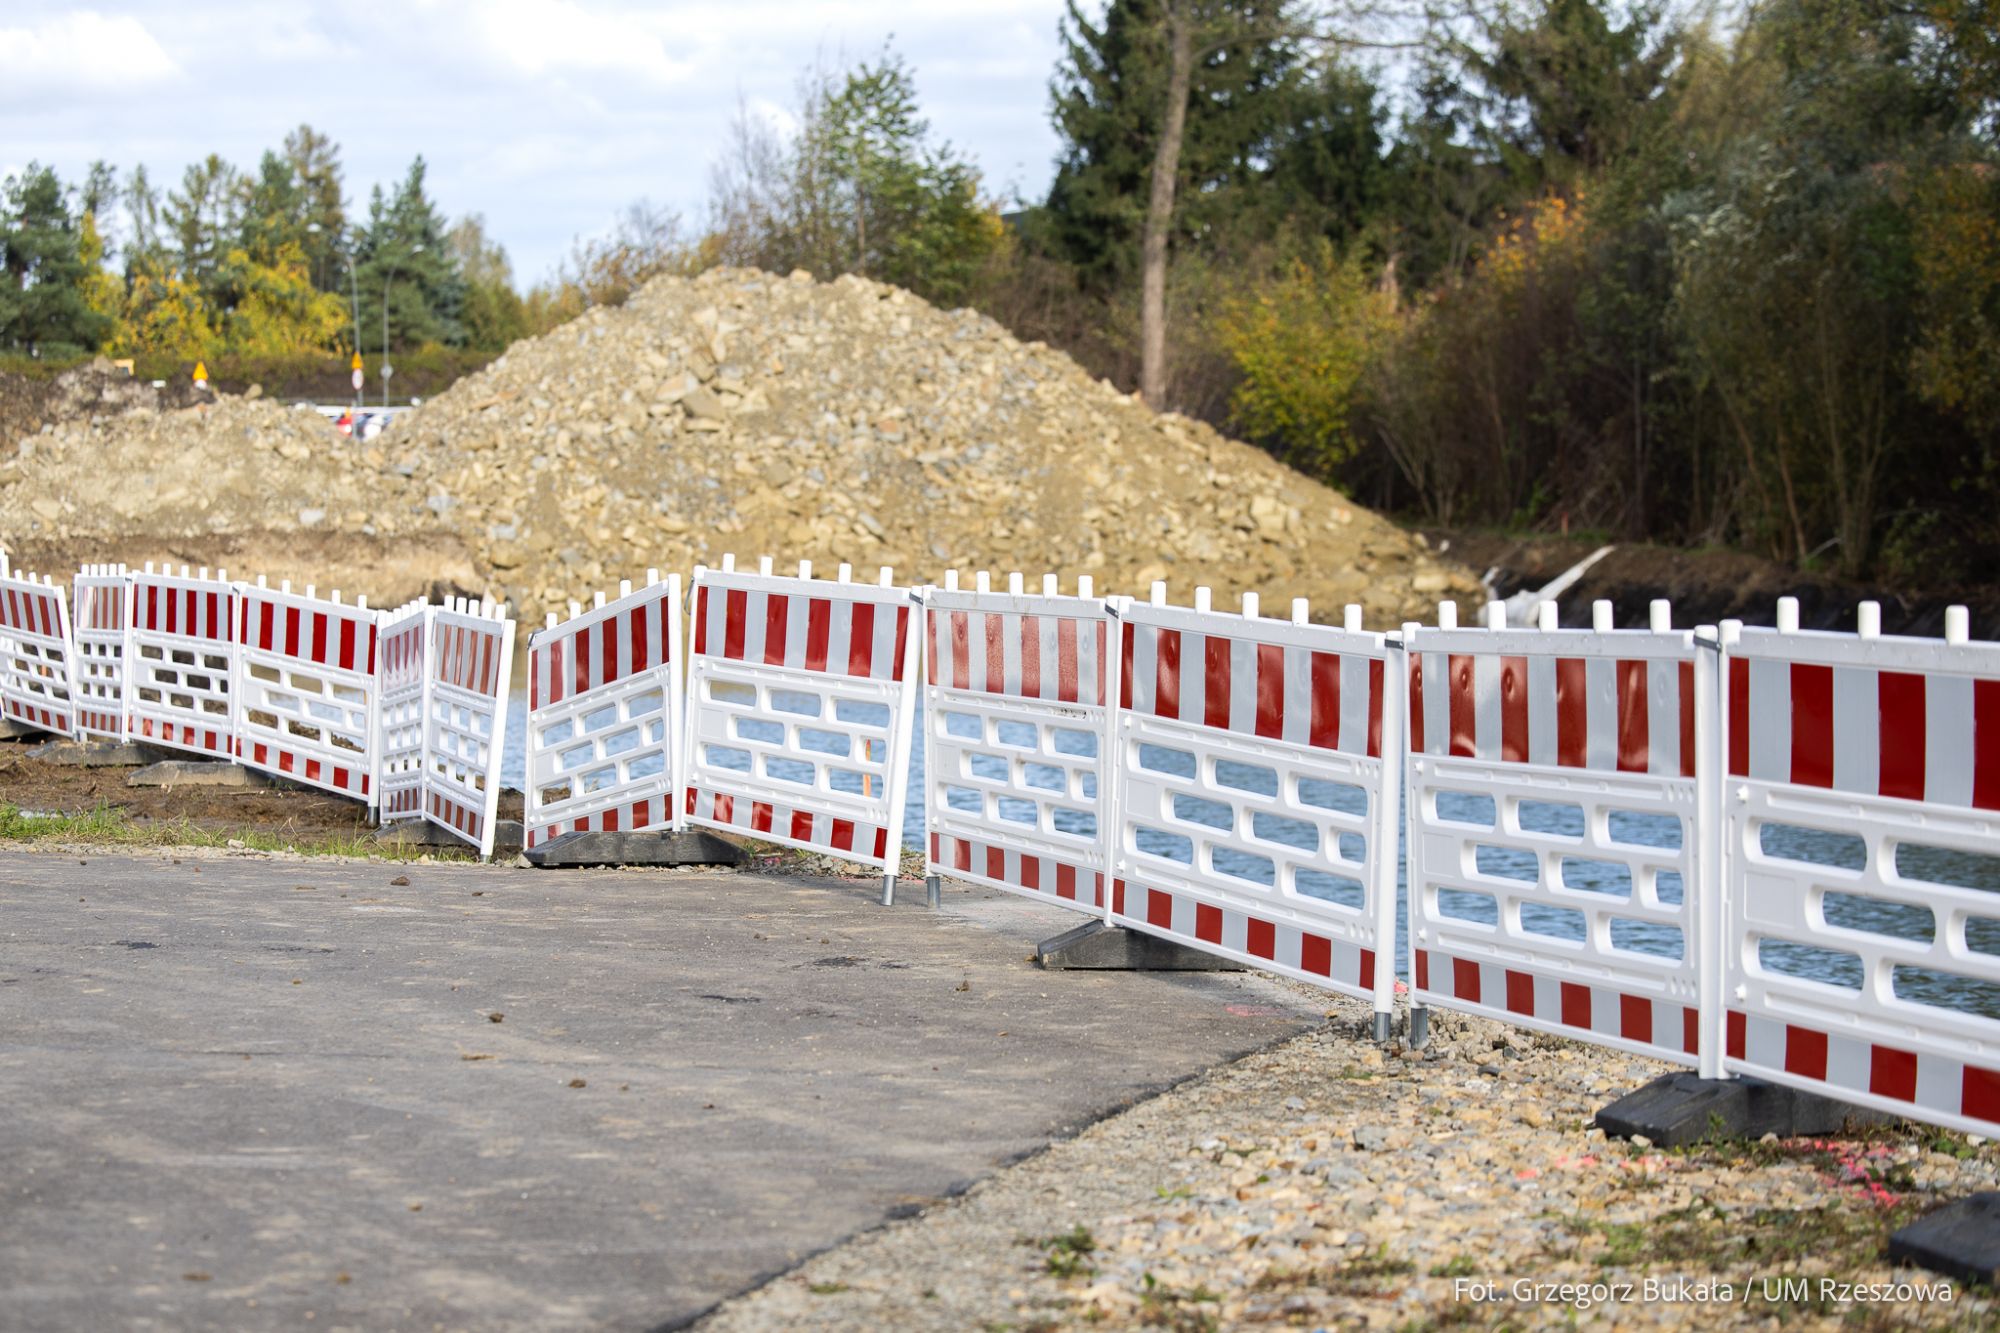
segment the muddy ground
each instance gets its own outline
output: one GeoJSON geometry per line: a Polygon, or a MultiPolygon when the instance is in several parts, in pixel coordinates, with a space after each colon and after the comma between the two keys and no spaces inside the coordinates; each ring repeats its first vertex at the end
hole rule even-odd
{"type": "MultiPolygon", "coordinates": [[[[260,785],[245,787],[176,786],[172,787],[133,787],[126,784],[138,766],[89,767],[51,762],[34,754],[45,738],[0,742],[0,801],[31,813],[82,815],[104,807],[122,814],[127,822],[140,827],[184,822],[204,831],[232,836],[255,834],[305,843],[324,843],[364,837],[374,831],[365,806],[356,801],[276,779],[259,779],[260,785]]],[[[500,819],[521,819],[523,796],[509,789],[500,795],[500,819]]],[[[186,759],[192,756],[159,749],[159,759],[186,759]]]]}
{"type": "MultiPolygon", "coordinates": [[[[1915,590],[1844,580],[1735,550],[1685,550],[1640,544],[1614,544],[1614,549],[1559,598],[1564,626],[1588,626],[1591,601],[1602,598],[1614,602],[1620,626],[1644,625],[1650,600],[1663,597],[1673,601],[1675,625],[1683,626],[1735,618],[1751,625],[1771,625],[1778,597],[1797,596],[1801,607],[1801,624],[1808,628],[1853,630],[1858,601],[1879,601],[1884,633],[1942,636],[1945,607],[1958,603],[1970,607],[1973,638],[2000,639],[2000,584],[1915,590]]],[[[1490,582],[1503,598],[1523,589],[1539,588],[1609,542],[1600,538],[1425,529],[1431,545],[1482,574],[1494,571],[1490,582]]],[[[1468,621],[1471,608],[1461,607],[1461,622],[1468,621]]]]}

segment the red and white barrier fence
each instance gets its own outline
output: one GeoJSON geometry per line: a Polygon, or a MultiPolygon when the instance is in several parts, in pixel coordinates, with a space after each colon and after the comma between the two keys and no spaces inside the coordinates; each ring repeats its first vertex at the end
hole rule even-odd
{"type": "Polygon", "coordinates": [[[74,690],[74,652],[68,608],[62,592],[49,577],[13,572],[0,552],[0,712],[9,720],[67,737],[76,737],[79,720],[74,690]]]}
{"type": "Polygon", "coordinates": [[[482,857],[492,856],[516,622],[506,618],[505,606],[456,598],[447,605],[427,608],[422,803],[423,818],[477,846],[482,857]]]}
{"type": "Polygon", "coordinates": [[[552,612],[547,627],[530,637],[525,766],[525,840],[529,848],[569,832],[665,830],[678,824],[683,740],[681,580],[649,571],[646,585],[635,591],[628,581],[610,603],[600,594],[588,612],[572,603],[570,619],[558,624],[552,612]]]}
{"type": "Polygon", "coordinates": [[[1729,697],[1726,814],[1726,1068],[1873,1108],[1990,1136],[2000,1129],[2000,657],[2000,644],[1967,642],[1964,612],[1955,608],[1944,641],[1879,635],[1879,608],[1864,604],[1858,635],[1799,631],[1796,602],[1783,601],[1777,631],[1725,627],[1729,697]]]}
{"type": "Polygon", "coordinates": [[[1715,772],[1715,655],[1712,639],[1670,629],[1666,603],[1655,603],[1651,630],[1614,631],[1602,602],[1594,630],[1556,629],[1552,604],[1544,604],[1544,629],[1509,630],[1497,602],[1484,629],[1457,628],[1447,603],[1437,629],[1409,626],[1408,886],[1414,1004],[1457,1009],[1673,1061],[1715,1067],[1713,994],[1703,1022],[1703,977],[1714,974],[1712,907],[1698,890],[1713,874],[1713,822],[1701,816],[1702,783],[1715,772]]]}
{"type": "Polygon", "coordinates": [[[222,758],[235,758],[235,722],[231,693],[237,653],[235,639],[236,590],[222,570],[211,578],[207,569],[191,573],[185,565],[177,576],[164,567],[156,573],[151,563],[133,577],[132,634],[125,668],[129,735],[134,739],[222,758]]]}
{"type": "Polygon", "coordinates": [[[1024,593],[1020,574],[1011,574],[1006,594],[992,592],[982,572],[975,591],[960,590],[954,570],[943,588],[924,592],[926,666],[924,687],[927,876],[950,875],[1089,913],[1104,912],[1112,862],[1115,688],[1113,623],[1105,601],[1093,597],[1087,575],[1072,598],[1059,595],[1056,578],[1048,575],[1038,596],[1024,593]]]}
{"type": "Polygon", "coordinates": [[[364,600],[344,604],[337,589],[327,601],[316,597],[313,586],[296,595],[288,582],[272,590],[261,576],[254,586],[239,585],[236,672],[232,692],[238,759],[244,765],[376,805],[379,761],[376,652],[380,616],[364,600]]]}
{"type": "Polygon", "coordinates": [[[901,849],[920,644],[911,594],[885,569],[876,588],[851,583],[846,565],[836,581],[815,580],[804,562],[797,578],[772,575],[767,557],[756,574],[697,568],[693,588],[693,644],[689,659],[684,821],[848,859],[885,872],[885,897],[892,892],[901,849]]]}
{"type": "Polygon", "coordinates": [[[1372,1001],[1384,1034],[1394,991],[1399,766],[1393,756],[1402,721],[1387,637],[1360,631],[1359,608],[1349,608],[1345,629],[1310,625],[1304,600],[1294,601],[1289,622],[1262,618],[1255,594],[1246,595],[1241,616],[1210,610],[1207,589],[1198,589],[1193,609],[1166,606],[1164,585],[1155,584],[1151,603],[1120,606],[1116,865],[1109,920],[1372,1001]]]}
{"type": "Polygon", "coordinates": [[[77,736],[83,739],[123,741],[128,733],[126,696],[134,583],[124,565],[85,565],[73,579],[74,694],[77,704],[77,736]]]}
{"type": "Polygon", "coordinates": [[[418,600],[387,614],[379,627],[377,661],[378,732],[380,751],[378,782],[380,819],[384,823],[424,818],[425,747],[432,607],[418,600]]]}

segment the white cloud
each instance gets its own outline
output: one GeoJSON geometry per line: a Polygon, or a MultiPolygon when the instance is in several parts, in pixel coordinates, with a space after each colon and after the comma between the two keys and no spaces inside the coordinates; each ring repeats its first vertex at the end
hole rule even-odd
{"type": "Polygon", "coordinates": [[[73,92],[86,92],[98,96],[139,92],[179,75],[179,67],[141,21],[128,15],[105,17],[92,9],[57,15],[31,27],[0,27],[0,102],[25,103],[73,92]]]}
{"type": "Polygon", "coordinates": [[[588,7],[570,0],[485,0],[462,9],[457,16],[471,42],[512,73],[524,76],[614,74],[632,76],[657,84],[681,83],[695,71],[692,61],[672,55],[673,20],[659,11],[637,12],[588,7]]]}

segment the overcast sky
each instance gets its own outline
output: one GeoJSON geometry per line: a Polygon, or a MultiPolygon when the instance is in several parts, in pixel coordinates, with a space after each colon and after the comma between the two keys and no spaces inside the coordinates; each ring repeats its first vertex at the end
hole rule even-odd
{"type": "Polygon", "coordinates": [[[215,151],[245,170],[303,120],[340,143],[352,216],[364,217],[369,186],[396,182],[418,151],[428,160],[431,195],[448,218],[480,212],[511,256],[521,286],[547,275],[576,235],[602,232],[625,205],[644,196],[698,222],[710,165],[741,99],[768,116],[792,106],[798,73],[820,56],[870,56],[890,34],[914,66],[932,127],[976,159],[991,191],[1041,196],[1056,148],[1046,112],[1062,0],[958,0],[905,6],[881,0],[734,0],[730,3],[618,0],[232,0],[110,0],[90,5],[4,0],[0,23],[0,174],[39,159],[73,181],[98,157],[125,171],[142,161],[158,186],[174,184],[187,164],[215,151]]]}

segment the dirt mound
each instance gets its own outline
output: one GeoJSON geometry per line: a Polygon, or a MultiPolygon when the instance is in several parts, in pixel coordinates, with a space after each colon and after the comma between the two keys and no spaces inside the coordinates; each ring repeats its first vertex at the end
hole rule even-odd
{"type": "Polygon", "coordinates": [[[1267,599],[1307,595],[1321,616],[1357,600],[1378,625],[1477,585],[1465,570],[1432,559],[1424,544],[1326,488],[1191,420],[1152,412],[1042,344],[1024,344],[975,311],[941,311],[899,289],[849,276],[830,283],[722,268],[693,279],[657,279],[619,309],[599,309],[508,354],[425,405],[384,438],[431,506],[467,533],[520,604],[546,607],[652,564],[677,567],[734,553],[897,568],[911,578],[937,578],[946,567],[1094,575],[1100,588],[1134,592],[1163,577],[1179,590],[1204,581],[1225,593],[1258,588],[1267,599]]]}
{"type": "MultiPolygon", "coordinates": [[[[695,279],[658,279],[618,309],[600,309],[510,351],[364,445],[341,437],[315,414],[239,397],[176,412],[136,407],[52,423],[0,462],[0,533],[33,546],[142,534],[173,539],[177,551],[244,532],[348,534],[397,549],[454,535],[471,551],[477,577],[531,618],[654,566],[678,570],[725,554],[854,563],[863,578],[885,563],[912,580],[936,579],[947,568],[1095,576],[1099,589],[1137,593],[1164,577],[1181,600],[1200,582],[1226,597],[1253,588],[1279,613],[1290,596],[1310,596],[1321,619],[1356,601],[1383,627],[1449,596],[1476,596],[1477,580],[1403,531],[1255,450],[1183,417],[1155,414],[1042,344],[1023,344],[976,312],[938,310],[899,289],[848,276],[832,283],[718,269],[695,279]]],[[[403,590],[348,584],[384,601],[403,590]]]]}

